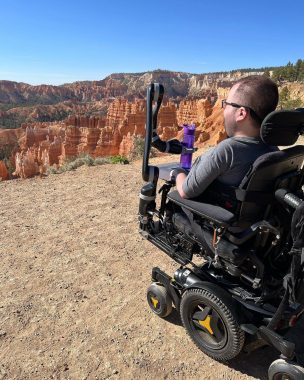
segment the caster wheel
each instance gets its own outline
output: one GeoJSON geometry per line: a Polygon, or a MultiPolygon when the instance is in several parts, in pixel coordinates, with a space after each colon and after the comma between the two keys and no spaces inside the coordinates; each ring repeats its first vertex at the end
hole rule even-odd
{"type": "Polygon", "coordinates": [[[304,380],[304,368],[300,366],[295,363],[286,362],[284,359],[278,359],[271,364],[268,371],[269,380],[304,380]]]}
{"type": "Polygon", "coordinates": [[[172,301],[165,287],[156,283],[152,283],[149,287],[147,291],[147,300],[150,307],[153,312],[160,317],[164,318],[165,317],[169,315],[172,311],[172,301]]]}
{"type": "Polygon", "coordinates": [[[183,295],[180,307],[180,311],[182,322],[189,335],[199,349],[212,358],[221,361],[231,360],[239,354],[244,344],[245,336],[244,331],[241,330],[230,309],[216,294],[204,289],[189,289],[183,295]]]}

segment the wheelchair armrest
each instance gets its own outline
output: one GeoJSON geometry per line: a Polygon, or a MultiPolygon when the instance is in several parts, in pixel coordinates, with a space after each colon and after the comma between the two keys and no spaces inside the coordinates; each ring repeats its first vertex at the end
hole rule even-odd
{"type": "Polygon", "coordinates": [[[228,227],[235,219],[235,215],[223,208],[214,205],[203,203],[196,201],[182,198],[177,191],[171,191],[167,196],[169,200],[178,205],[185,208],[190,211],[197,215],[214,223],[220,227],[228,227]]]}

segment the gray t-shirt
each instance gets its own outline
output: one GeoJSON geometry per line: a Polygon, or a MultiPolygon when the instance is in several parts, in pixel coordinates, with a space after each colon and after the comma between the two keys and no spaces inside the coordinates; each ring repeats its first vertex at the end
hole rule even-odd
{"type": "Polygon", "coordinates": [[[196,159],[183,185],[183,190],[188,198],[193,198],[198,196],[216,179],[224,184],[234,186],[238,186],[254,161],[260,156],[269,152],[278,150],[278,147],[272,147],[263,143],[261,139],[250,137],[231,137],[219,143],[216,147],[212,148],[200,157],[196,159]]]}

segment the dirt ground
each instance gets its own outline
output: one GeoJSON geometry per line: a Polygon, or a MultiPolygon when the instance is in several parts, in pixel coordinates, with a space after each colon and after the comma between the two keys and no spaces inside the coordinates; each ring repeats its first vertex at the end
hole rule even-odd
{"type": "Polygon", "coordinates": [[[221,364],[204,355],[191,341],[181,323],[176,310],[165,320],[157,317],[150,310],[146,301],[146,289],[149,285],[152,266],[158,266],[172,274],[178,265],[150,243],[142,239],[138,232],[137,214],[138,208],[138,196],[142,183],[140,161],[129,165],[108,165],[96,167],[82,167],[73,172],[41,178],[0,182],[1,199],[0,210],[1,229],[0,242],[0,379],[197,379],[267,379],[267,368],[276,355],[270,348],[261,349],[250,355],[243,353],[230,364],[221,364]]]}

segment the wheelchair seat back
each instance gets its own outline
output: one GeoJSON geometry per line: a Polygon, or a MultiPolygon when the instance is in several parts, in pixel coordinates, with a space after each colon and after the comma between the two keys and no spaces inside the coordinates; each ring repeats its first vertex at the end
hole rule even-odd
{"type": "Polygon", "coordinates": [[[253,223],[258,220],[267,218],[275,199],[275,190],[282,188],[288,189],[292,192],[298,191],[303,182],[304,146],[294,146],[294,147],[279,151],[268,153],[261,156],[256,160],[238,188],[234,190],[238,204],[236,213],[239,225],[244,225],[248,223],[253,223]]]}
{"type": "MultiPolygon", "coordinates": [[[[240,184],[237,188],[228,187],[223,189],[222,199],[228,201],[230,196],[233,211],[236,216],[237,221],[236,225],[242,228],[254,223],[259,220],[267,218],[275,201],[275,191],[279,188],[289,189],[292,192],[298,192],[303,184],[303,179],[304,145],[299,145],[286,149],[265,154],[259,157],[254,163],[240,184]]],[[[275,111],[269,114],[264,120],[261,127],[260,135],[262,140],[269,145],[276,146],[289,146],[295,144],[299,136],[304,133],[304,109],[298,109],[296,110],[285,110],[275,111]]]]}

